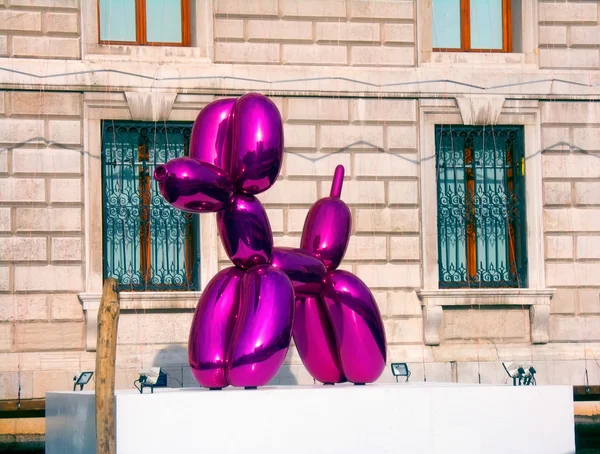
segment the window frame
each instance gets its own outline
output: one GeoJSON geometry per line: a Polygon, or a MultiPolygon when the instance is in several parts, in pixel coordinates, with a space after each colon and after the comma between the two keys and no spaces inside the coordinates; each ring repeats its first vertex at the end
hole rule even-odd
{"type": "Polygon", "coordinates": [[[435,124],[436,187],[438,227],[436,233],[438,239],[439,289],[491,288],[496,289],[519,288],[527,288],[527,215],[524,151],[525,151],[524,127],[520,125],[467,125],[435,124]],[[465,266],[466,280],[458,281],[444,280],[443,261],[439,258],[442,254],[442,241],[439,222],[440,218],[439,210],[441,206],[440,159],[439,153],[442,146],[441,139],[442,133],[467,137],[463,144],[462,152],[465,192],[464,197],[476,201],[476,176],[477,164],[475,160],[476,152],[473,137],[482,134],[502,135],[508,133],[514,134],[514,141],[506,144],[508,147],[503,165],[505,170],[504,192],[508,198],[513,195],[519,198],[515,208],[519,214],[514,219],[506,218],[507,228],[506,253],[508,273],[515,276],[517,280],[489,281],[478,281],[477,277],[488,268],[480,270],[479,263],[478,220],[474,219],[476,206],[465,202],[464,207],[468,212],[465,216],[465,266]]]}
{"type": "MultiPolygon", "coordinates": [[[[487,53],[512,53],[512,21],[511,0],[502,0],[502,30],[503,34],[502,38],[503,44],[502,49],[471,49],[471,35],[470,4],[472,0],[460,0],[460,26],[461,48],[432,48],[432,52],[464,52],[487,53]]],[[[433,19],[432,21],[431,32],[433,36],[433,19]]],[[[433,12],[433,3],[432,8],[431,12],[433,12]]]]}
{"type": "MultiPolygon", "coordinates": [[[[166,283],[152,284],[151,266],[151,249],[153,245],[150,225],[143,222],[144,218],[148,219],[152,205],[152,177],[148,169],[151,165],[150,156],[150,144],[146,142],[137,142],[137,165],[132,161],[132,167],[138,167],[137,180],[136,184],[139,192],[140,215],[139,238],[139,257],[138,270],[133,270],[145,279],[134,285],[133,280],[129,283],[123,283],[117,277],[119,289],[123,291],[142,292],[167,292],[198,291],[201,287],[201,277],[198,272],[201,265],[201,255],[199,223],[198,215],[189,215],[192,221],[187,224],[185,232],[185,270],[188,284],[191,279],[192,285],[187,288],[182,288],[185,284],[166,283]]],[[[103,134],[107,127],[155,128],[162,127],[187,127],[191,130],[194,122],[184,121],[171,121],[161,122],[118,120],[102,120],[101,125],[101,151],[105,147],[103,134]]],[[[106,255],[108,240],[106,233],[108,217],[105,212],[107,193],[105,168],[106,164],[104,151],[102,151],[101,161],[102,209],[102,278],[115,277],[107,275],[108,267],[106,255]]],[[[189,142],[184,145],[184,156],[189,155],[189,142]]]]}
{"type": "Polygon", "coordinates": [[[501,96],[487,94],[483,95],[462,95],[452,99],[433,99],[422,98],[419,103],[419,131],[420,157],[419,162],[421,219],[422,273],[422,286],[415,291],[421,302],[423,317],[423,336],[425,345],[433,346],[442,344],[443,311],[475,306],[529,309],[530,339],[532,344],[545,344],[549,342],[550,303],[554,289],[546,288],[545,269],[545,241],[543,219],[544,212],[542,182],[543,178],[541,130],[540,109],[538,100],[508,100],[501,96]],[[506,125],[523,126],[524,137],[526,206],[527,238],[527,288],[477,288],[439,289],[437,222],[437,199],[435,153],[435,124],[458,125],[506,125]],[[474,117],[473,111],[484,111],[484,116],[474,117]]]}
{"type": "Polygon", "coordinates": [[[181,15],[182,37],[181,42],[148,42],[146,39],[147,32],[146,21],[146,0],[134,0],[135,4],[136,41],[123,41],[101,40],[101,26],[100,22],[101,18],[100,4],[100,0],[96,1],[97,12],[98,34],[98,43],[102,45],[127,45],[144,46],[165,47],[169,46],[178,47],[189,47],[191,44],[191,25],[190,0],[181,0],[181,15]]]}

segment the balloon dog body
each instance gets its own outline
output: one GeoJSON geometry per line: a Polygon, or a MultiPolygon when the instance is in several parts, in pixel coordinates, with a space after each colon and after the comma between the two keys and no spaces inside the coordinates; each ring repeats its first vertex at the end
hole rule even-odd
{"type": "Polygon", "coordinates": [[[352,274],[337,269],[345,253],[351,233],[351,217],[349,209],[340,198],[344,171],[341,165],[336,169],[330,196],[317,201],[309,211],[303,230],[300,249],[274,248],[271,228],[265,209],[255,196],[271,187],[280,173],[283,155],[283,129],[280,115],[275,105],[266,97],[253,93],[238,98],[215,101],[201,111],[193,127],[189,158],[178,158],[156,168],[155,175],[161,194],[173,207],[193,213],[216,212],[219,233],[226,252],[235,266],[222,270],[206,285],[195,312],[189,339],[189,360],[192,373],[200,385],[215,389],[232,386],[256,387],[267,384],[276,374],[284,360],[293,335],[303,363],[314,378],[325,383],[355,382],[364,383],[375,381],[385,368],[386,342],[382,320],[376,302],[365,284],[352,274]]]}

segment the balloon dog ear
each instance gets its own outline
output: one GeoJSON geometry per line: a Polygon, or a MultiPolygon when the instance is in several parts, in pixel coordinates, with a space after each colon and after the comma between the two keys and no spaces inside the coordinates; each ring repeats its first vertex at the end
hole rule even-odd
{"type": "Polygon", "coordinates": [[[239,98],[236,102],[234,110],[233,133],[232,146],[229,171],[236,187],[236,191],[249,195],[255,195],[265,191],[273,185],[278,178],[282,165],[284,144],[282,120],[279,111],[273,102],[265,96],[255,93],[249,93],[239,98]]]}
{"type": "Polygon", "coordinates": [[[190,149],[189,156],[199,161],[212,164],[229,173],[230,159],[231,155],[232,133],[234,114],[234,109],[236,102],[236,98],[228,98],[215,101],[204,107],[198,115],[193,127],[190,142],[190,149]]]}

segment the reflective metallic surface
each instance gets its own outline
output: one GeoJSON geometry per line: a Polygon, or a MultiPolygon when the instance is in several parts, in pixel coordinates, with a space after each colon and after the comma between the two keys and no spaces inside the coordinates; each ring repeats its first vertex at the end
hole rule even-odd
{"type": "Polygon", "coordinates": [[[274,248],[271,264],[285,272],[292,282],[296,296],[304,294],[318,294],[322,288],[322,282],[327,271],[321,260],[299,249],[285,248],[274,248]]]}
{"type": "Polygon", "coordinates": [[[330,193],[330,197],[335,198],[340,198],[341,194],[344,177],[344,173],[345,173],[343,165],[338,165],[335,170],[331,188],[330,193]]]}
{"type": "Polygon", "coordinates": [[[340,270],[329,272],[325,282],[325,287],[322,294],[332,327],[336,338],[339,357],[345,374],[349,381],[356,383],[368,383],[377,380],[385,368],[386,358],[386,336],[380,312],[376,302],[366,285],[357,277],[350,273],[340,270]]]}
{"type": "Polygon", "coordinates": [[[289,278],[281,271],[269,265],[254,266],[243,274],[240,286],[240,306],[229,357],[229,368],[227,379],[230,385],[249,387],[265,385],[275,376],[284,360],[291,341],[294,310],[294,292],[289,278]]]}
{"type": "Polygon", "coordinates": [[[346,381],[338,357],[336,340],[323,302],[319,296],[296,297],[296,308],[294,318],[293,334],[294,342],[305,367],[315,379],[323,383],[340,383],[346,381]]]}
{"type": "Polygon", "coordinates": [[[189,155],[197,160],[215,165],[229,173],[229,161],[231,146],[233,119],[233,113],[236,99],[229,98],[215,101],[209,104],[203,108],[197,117],[192,130],[189,155]]]}
{"type": "Polygon", "coordinates": [[[334,270],[339,266],[347,248],[351,232],[351,214],[349,208],[339,197],[343,180],[343,166],[337,166],[331,192],[332,196],[320,199],[310,209],[305,222],[301,240],[301,248],[313,253],[322,259],[328,270],[334,270]]]}
{"type": "Polygon", "coordinates": [[[249,93],[238,99],[235,106],[233,133],[233,141],[230,168],[230,173],[238,191],[247,194],[258,194],[270,188],[278,177],[282,165],[284,144],[282,120],[278,109],[267,97],[254,93],[249,93]]]}
{"type": "Polygon", "coordinates": [[[203,292],[195,311],[190,333],[188,347],[188,356],[192,374],[198,383],[202,386],[210,388],[222,388],[228,385],[226,378],[227,356],[237,316],[239,303],[239,285],[244,271],[231,267],[223,270],[214,276],[203,292]]]}
{"type": "Polygon", "coordinates": [[[192,213],[213,212],[220,210],[233,193],[234,186],[228,174],[214,165],[185,157],[173,159],[166,164],[157,166],[154,173],[154,177],[158,184],[160,192],[166,201],[176,208],[192,213]]]}
{"type": "Polygon", "coordinates": [[[283,154],[283,131],[281,117],[276,107],[267,97],[251,92],[236,100],[228,99],[210,103],[198,116],[192,132],[189,158],[178,158],[156,168],[154,177],[165,200],[178,209],[195,213],[216,211],[219,234],[226,252],[235,266],[218,273],[205,288],[195,313],[190,334],[189,359],[193,375],[202,386],[219,389],[228,385],[250,387],[266,385],[276,374],[286,355],[293,334],[301,359],[314,378],[325,383],[339,383],[347,380],[357,383],[374,382],[384,370],[386,358],[386,339],[380,313],[372,294],[360,279],[348,272],[337,271],[347,248],[351,231],[351,212],[340,198],[344,176],[343,165],[336,168],[329,197],[317,201],[310,210],[305,221],[300,249],[282,248],[274,249],[271,227],[264,206],[253,196],[271,187],[279,177],[283,154]]]}
{"type": "Polygon", "coordinates": [[[253,266],[268,263],[271,257],[273,246],[273,238],[269,221],[265,210],[259,200],[252,196],[235,194],[226,208],[218,212],[217,217],[218,228],[222,243],[228,256],[237,267],[247,269],[253,266]]]}

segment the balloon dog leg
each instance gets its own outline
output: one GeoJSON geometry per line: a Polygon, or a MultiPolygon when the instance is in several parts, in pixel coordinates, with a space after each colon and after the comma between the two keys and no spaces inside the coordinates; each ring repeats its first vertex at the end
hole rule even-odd
{"type": "Polygon", "coordinates": [[[342,368],[348,380],[354,383],[361,384],[373,382],[379,378],[385,367],[386,359],[386,343],[385,332],[380,312],[376,303],[371,293],[367,287],[359,278],[348,272],[339,270],[328,273],[322,295],[336,338],[338,353],[342,368]]]}
{"type": "Polygon", "coordinates": [[[239,287],[243,271],[233,267],[224,270],[214,276],[205,289],[196,308],[189,337],[188,352],[191,373],[200,385],[213,389],[219,389],[229,385],[226,378],[227,356],[234,329],[239,306],[239,287]]]}
{"type": "Polygon", "coordinates": [[[324,304],[319,296],[301,296],[296,298],[296,310],[294,318],[293,336],[295,344],[303,363],[310,374],[317,380],[326,384],[342,383],[346,381],[338,356],[335,336],[324,304]]]}
{"type": "Polygon", "coordinates": [[[240,306],[228,356],[227,380],[230,385],[249,388],[266,385],[276,374],[284,360],[291,341],[294,312],[294,293],[291,282],[284,272],[270,265],[260,265],[251,268],[244,273],[240,285],[240,306]]]}

